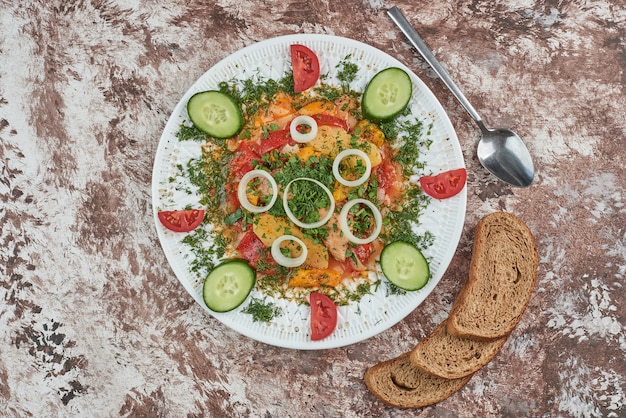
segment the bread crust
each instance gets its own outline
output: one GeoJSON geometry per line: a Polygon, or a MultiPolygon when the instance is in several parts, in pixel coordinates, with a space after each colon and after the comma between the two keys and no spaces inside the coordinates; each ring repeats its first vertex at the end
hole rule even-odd
{"type": "Polygon", "coordinates": [[[445,319],[428,337],[420,341],[411,353],[410,360],[414,366],[426,372],[442,378],[453,379],[459,379],[473,374],[493,359],[508,338],[504,337],[486,342],[452,336],[447,331],[447,323],[445,319]]]}
{"type": "Polygon", "coordinates": [[[489,341],[507,336],[517,325],[530,300],[537,278],[538,255],[534,238],[530,230],[523,221],[514,215],[506,212],[495,212],[482,219],[476,226],[469,275],[467,281],[453,304],[447,324],[447,333],[460,338],[469,338],[481,341],[489,341]]]}
{"type": "Polygon", "coordinates": [[[364,377],[367,387],[381,402],[392,407],[405,409],[410,408],[420,408],[440,402],[447,398],[459,390],[471,379],[471,375],[458,379],[446,379],[429,374],[413,366],[410,360],[410,351],[395,358],[376,364],[367,370],[364,377]]]}

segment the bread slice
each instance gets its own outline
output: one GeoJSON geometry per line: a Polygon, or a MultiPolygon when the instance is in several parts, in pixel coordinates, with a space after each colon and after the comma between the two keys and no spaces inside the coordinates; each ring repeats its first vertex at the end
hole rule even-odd
{"type": "Polygon", "coordinates": [[[508,335],[517,325],[529,301],[535,285],[537,275],[538,257],[535,240],[530,230],[517,216],[504,212],[495,212],[482,219],[476,226],[469,275],[467,281],[453,304],[447,323],[448,334],[459,337],[485,341],[498,339],[508,335]]]}
{"type": "Polygon", "coordinates": [[[413,366],[410,360],[410,351],[397,357],[374,365],[365,372],[365,382],[370,391],[383,403],[398,408],[419,408],[434,404],[447,398],[459,390],[471,379],[471,375],[458,379],[446,379],[429,374],[413,366]]]}
{"type": "Polygon", "coordinates": [[[485,365],[495,356],[508,338],[504,337],[487,342],[477,341],[465,338],[459,338],[448,334],[445,319],[428,337],[420,341],[411,353],[410,360],[414,366],[430,374],[447,379],[458,379],[471,375],[485,365]]]}

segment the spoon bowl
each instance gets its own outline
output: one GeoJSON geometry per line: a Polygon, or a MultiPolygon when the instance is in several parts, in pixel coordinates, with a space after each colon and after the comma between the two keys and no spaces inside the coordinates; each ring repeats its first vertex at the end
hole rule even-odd
{"type": "Polygon", "coordinates": [[[508,129],[488,129],[481,123],[482,136],[478,143],[477,152],[478,159],[485,168],[496,177],[509,184],[520,187],[527,187],[533,182],[534,174],[534,165],[529,153],[520,137],[514,132],[508,129]]]}
{"type": "Polygon", "coordinates": [[[400,10],[394,6],[388,10],[388,14],[394,22],[449,89],[481,129],[482,135],[477,148],[477,156],[482,165],[491,173],[502,181],[517,187],[528,187],[534,179],[534,165],[530,154],[521,138],[513,131],[501,128],[495,129],[488,129],[476,111],[453,81],[447,72],[435,57],[431,51],[400,10]]]}

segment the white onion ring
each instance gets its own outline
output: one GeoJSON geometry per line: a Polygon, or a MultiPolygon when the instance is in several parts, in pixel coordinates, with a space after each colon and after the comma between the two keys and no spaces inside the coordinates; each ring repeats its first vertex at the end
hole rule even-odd
{"type": "Polygon", "coordinates": [[[275,240],[272,244],[271,249],[271,254],[275,261],[280,265],[284,267],[297,267],[301,265],[305,262],[308,255],[308,250],[306,246],[303,241],[296,237],[292,235],[282,235],[275,240]],[[294,258],[285,256],[281,251],[280,244],[285,241],[292,241],[296,243],[301,246],[302,250],[301,254],[297,257],[294,258]]]}
{"type": "Polygon", "coordinates": [[[306,143],[311,141],[317,136],[318,128],[317,124],[314,118],[310,116],[304,115],[299,115],[293,119],[290,125],[290,133],[293,140],[299,143],[306,143]],[[305,125],[310,126],[311,130],[307,133],[301,133],[296,129],[301,125],[305,125]]]}
{"type": "Polygon", "coordinates": [[[382,226],[382,216],[378,208],[371,202],[365,199],[361,199],[357,198],[349,201],[343,206],[339,216],[339,223],[342,231],[348,240],[356,244],[366,244],[375,240],[381,232],[382,226]],[[357,204],[364,204],[370,208],[374,217],[375,223],[375,228],[371,235],[366,238],[359,238],[355,236],[349,228],[347,216],[350,209],[357,204]]]}
{"type": "Polygon", "coordinates": [[[334,198],[331,191],[322,183],[317,180],[304,177],[297,178],[289,182],[285,188],[283,194],[283,203],[284,209],[288,217],[293,223],[302,228],[316,228],[326,224],[334,212],[335,204],[334,198]],[[314,183],[321,187],[329,197],[330,205],[327,213],[323,218],[316,222],[310,223],[305,223],[297,219],[289,207],[288,202],[288,192],[292,183],[297,181],[309,181],[314,183]]]}
{"type": "Polygon", "coordinates": [[[372,167],[371,162],[369,158],[366,153],[358,149],[347,149],[340,152],[334,159],[332,168],[333,174],[336,180],[343,185],[350,187],[356,187],[364,183],[370,176],[372,167]],[[343,177],[341,175],[339,171],[339,166],[342,160],[347,157],[353,155],[359,157],[365,161],[365,172],[359,179],[355,180],[347,180],[343,177]]]}
{"type": "Polygon", "coordinates": [[[278,196],[278,187],[276,181],[267,171],[257,169],[246,172],[239,183],[237,192],[238,198],[242,206],[247,210],[254,213],[261,213],[270,209],[275,202],[278,196]],[[248,199],[246,191],[248,183],[252,180],[260,177],[266,179],[270,184],[272,188],[272,197],[269,204],[265,206],[254,206],[248,199]]]}

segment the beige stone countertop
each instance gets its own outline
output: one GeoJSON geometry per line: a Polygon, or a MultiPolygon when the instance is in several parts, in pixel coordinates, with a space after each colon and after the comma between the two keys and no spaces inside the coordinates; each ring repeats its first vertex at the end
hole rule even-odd
{"type": "Polygon", "coordinates": [[[501,417],[626,417],[626,163],[626,8],[621,0],[575,1],[329,1],[81,1],[27,1],[2,1],[0,18],[0,415],[12,417],[301,417],[501,417]],[[161,135],[172,110],[194,81],[220,60],[245,47],[270,38],[297,33],[331,34],[367,43],[404,62],[428,85],[445,109],[459,137],[468,173],[466,219],[459,244],[447,272],[427,299],[399,323],[365,341],[327,350],[292,350],[261,343],[237,333],[207,313],[184,290],[164,256],[153,221],[151,184],[153,164],[161,135]],[[422,409],[402,410],[384,406],[366,389],[363,376],[368,367],[412,349],[447,314],[468,273],[473,228],[483,216],[502,209],[523,219],[535,236],[539,255],[538,280],[526,312],[498,355],[456,393],[440,403],[422,409]],[[490,127],[511,127],[524,138],[536,164],[535,182],[528,188],[514,188],[497,180],[482,168],[475,154],[480,130],[391,22],[385,11],[395,4],[402,9],[490,127]]]}

